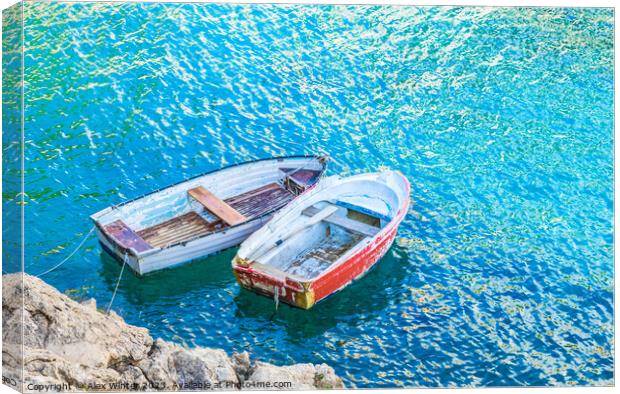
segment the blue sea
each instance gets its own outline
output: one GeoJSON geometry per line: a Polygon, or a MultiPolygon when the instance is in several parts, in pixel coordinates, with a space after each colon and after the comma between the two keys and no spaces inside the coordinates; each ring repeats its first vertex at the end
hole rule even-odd
{"type": "MultiPolygon", "coordinates": [[[[389,168],[402,171],[412,184],[411,207],[388,254],[365,277],[308,311],[298,310],[238,288],[229,265],[236,249],[178,268],[139,278],[125,270],[112,309],[132,324],[147,327],[152,335],[186,345],[217,347],[230,352],[250,351],[253,358],[277,364],[328,363],[352,387],[407,387],[591,385],[613,385],[613,98],[613,9],[270,5],[34,2],[25,5],[25,271],[36,276],[66,258],[93,226],[88,216],[111,205],[222,166],[272,156],[329,152],[334,159],[327,173],[346,175],[389,168]]],[[[93,235],[69,261],[41,278],[77,300],[94,298],[102,309],[110,301],[121,267],[101,250],[93,235]]],[[[5,204],[13,203],[16,196],[4,193],[5,204]]]]}

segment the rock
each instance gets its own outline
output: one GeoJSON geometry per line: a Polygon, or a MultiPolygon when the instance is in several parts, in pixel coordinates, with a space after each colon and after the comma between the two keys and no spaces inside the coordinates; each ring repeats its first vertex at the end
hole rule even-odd
{"type": "Polygon", "coordinates": [[[126,324],[123,319],[114,313],[106,315],[97,310],[93,299],[81,304],[60,293],[40,279],[26,275],[11,274],[3,276],[3,376],[8,383],[21,381],[21,359],[24,367],[24,387],[15,387],[31,391],[114,391],[147,390],[228,390],[240,388],[263,388],[276,382],[285,382],[279,387],[268,386],[268,389],[292,389],[339,388],[344,385],[332,368],[326,365],[303,364],[279,367],[260,362],[252,363],[248,353],[234,353],[231,359],[223,350],[206,348],[187,348],[160,339],[154,340],[146,329],[126,324]],[[23,356],[21,346],[22,338],[20,327],[23,327],[23,356]]]}
{"type": "Polygon", "coordinates": [[[81,304],[85,306],[89,307],[94,310],[98,309],[97,308],[96,300],[93,298],[91,298],[87,300],[82,302],[81,304]]]}
{"type": "Polygon", "coordinates": [[[152,347],[148,358],[138,363],[138,366],[145,376],[146,379],[155,387],[163,387],[163,388],[172,386],[175,381],[176,371],[172,358],[172,354],[176,349],[182,349],[178,346],[158,339],[152,347]]]}
{"type": "MultiPolygon", "coordinates": [[[[153,341],[146,329],[128,325],[115,313],[107,317],[94,309],[77,303],[37,278],[28,276],[23,281],[23,299],[24,343],[25,347],[46,349],[70,362],[96,368],[124,362],[126,360],[140,360],[146,357],[153,341]]],[[[3,277],[3,320],[6,316],[4,305],[10,305],[12,310],[19,315],[19,306],[22,300],[17,281],[21,282],[19,275],[8,275],[3,277]]],[[[18,333],[17,327],[13,329],[8,328],[3,331],[9,335],[18,333]]],[[[4,341],[11,342],[10,338],[2,336],[4,341]]],[[[8,321],[12,321],[11,315],[8,321]]]]}
{"type": "Polygon", "coordinates": [[[277,367],[266,363],[256,362],[252,372],[247,381],[246,387],[250,387],[253,385],[248,383],[253,383],[257,389],[285,389],[302,390],[320,388],[325,389],[330,388],[344,388],[343,382],[335,373],[333,369],[325,364],[316,365],[310,364],[299,364],[288,366],[277,367]],[[291,387],[261,387],[261,382],[291,382],[291,387]]]}
{"type": "Polygon", "coordinates": [[[243,384],[246,379],[248,378],[251,371],[251,363],[250,358],[248,352],[237,353],[235,352],[232,356],[233,365],[237,376],[238,376],[240,384],[243,384]]]}

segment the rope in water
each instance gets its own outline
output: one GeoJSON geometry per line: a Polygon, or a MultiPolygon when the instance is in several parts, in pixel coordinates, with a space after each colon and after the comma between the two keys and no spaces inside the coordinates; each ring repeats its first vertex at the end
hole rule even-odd
{"type": "Polygon", "coordinates": [[[327,154],[324,150],[320,149],[320,153],[329,161],[331,161],[343,167],[346,167],[346,165],[342,162],[336,159],[328,153],[327,154]]]}
{"type": "Polygon", "coordinates": [[[94,225],[75,249],[68,256],[59,263],[47,270],[40,274],[36,275],[36,277],[40,277],[53,271],[62,265],[67,261],[82,247],[85,242],[93,232],[95,229],[94,225]]]}
{"type": "Polygon", "coordinates": [[[126,264],[128,259],[128,256],[127,251],[124,256],[122,267],[111,299],[106,309],[106,314],[109,314],[119,286],[124,270],[126,264]]]}
{"type": "Polygon", "coordinates": [[[274,296],[275,308],[277,311],[279,304],[279,286],[274,286],[274,296]]]}

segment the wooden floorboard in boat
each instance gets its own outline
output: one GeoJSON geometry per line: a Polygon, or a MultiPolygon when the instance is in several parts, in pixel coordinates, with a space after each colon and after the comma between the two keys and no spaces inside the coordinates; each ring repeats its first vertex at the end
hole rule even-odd
{"type": "MultiPolygon", "coordinates": [[[[154,247],[163,247],[187,241],[228,227],[222,220],[218,219],[209,222],[193,211],[174,218],[137,232],[138,235],[154,247]]],[[[264,186],[224,200],[229,205],[242,215],[250,220],[274,209],[281,208],[295,197],[292,193],[286,190],[276,183],[272,183],[264,186]]]]}
{"type": "Polygon", "coordinates": [[[208,222],[195,212],[190,212],[137,232],[138,234],[150,244],[156,247],[163,247],[167,245],[185,241],[186,240],[215,231],[219,228],[223,228],[222,222],[216,223],[208,222]]]}
{"type": "Polygon", "coordinates": [[[317,276],[331,265],[362,240],[366,236],[356,233],[346,231],[346,239],[340,238],[328,237],[318,246],[304,252],[282,269],[285,272],[302,278],[311,279],[317,276]]]}
{"type": "Polygon", "coordinates": [[[255,218],[271,210],[284,206],[294,198],[293,194],[274,183],[261,188],[259,193],[248,192],[224,201],[234,208],[243,215],[249,218],[255,218]]]}

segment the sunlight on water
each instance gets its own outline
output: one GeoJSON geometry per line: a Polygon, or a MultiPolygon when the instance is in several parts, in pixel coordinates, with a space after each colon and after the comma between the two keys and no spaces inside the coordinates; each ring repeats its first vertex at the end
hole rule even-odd
{"type": "MultiPolygon", "coordinates": [[[[37,275],[65,257],[90,229],[89,215],[112,204],[228,164],[270,156],[329,152],[334,158],[329,174],[350,174],[386,168],[400,169],[411,180],[413,204],[393,247],[368,275],[309,311],[297,310],[239,289],[229,268],[235,249],[185,267],[138,278],[125,273],[113,308],[131,324],[148,327],[154,335],[192,346],[215,346],[230,352],[248,350],[257,358],[273,363],[327,362],[353,387],[612,384],[613,376],[613,11],[609,9],[451,8],[162,4],[27,3],[26,8],[25,57],[26,203],[26,270],[37,275]]],[[[121,268],[90,239],[71,261],[43,278],[76,299],[95,297],[100,306],[108,303],[121,268]]]]}

